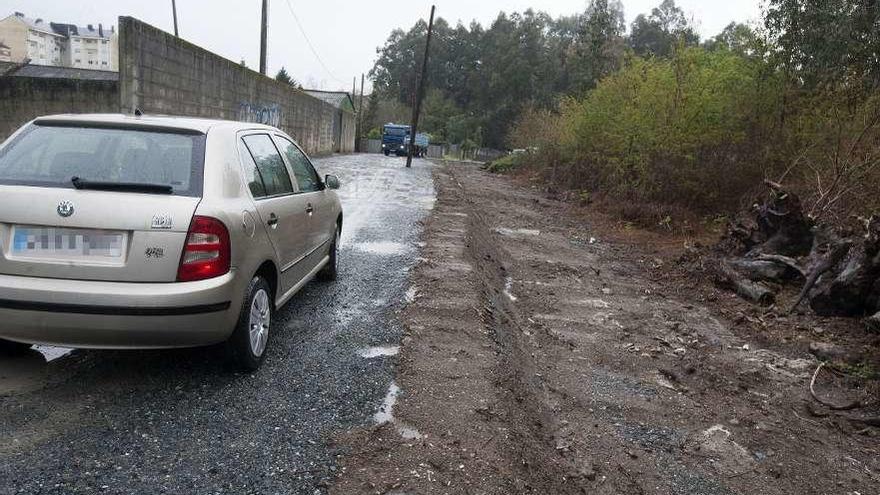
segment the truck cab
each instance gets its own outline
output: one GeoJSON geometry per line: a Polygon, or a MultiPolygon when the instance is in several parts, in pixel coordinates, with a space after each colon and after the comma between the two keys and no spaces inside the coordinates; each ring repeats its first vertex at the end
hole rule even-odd
{"type": "Polygon", "coordinates": [[[383,126],[382,139],[382,152],[387,156],[393,153],[399,156],[403,156],[407,154],[406,148],[411,130],[410,126],[390,123],[383,126]]]}

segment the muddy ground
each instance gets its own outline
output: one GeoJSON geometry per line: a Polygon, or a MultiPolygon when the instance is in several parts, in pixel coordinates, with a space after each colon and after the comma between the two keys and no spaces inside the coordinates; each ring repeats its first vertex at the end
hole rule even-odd
{"type": "Polygon", "coordinates": [[[446,164],[433,169],[438,202],[425,225],[419,262],[412,275],[407,306],[399,316],[404,332],[396,374],[377,418],[382,424],[339,435],[337,447],[343,455],[332,493],[445,493],[880,494],[877,430],[851,419],[877,415],[876,387],[862,378],[825,371],[816,382],[819,392],[837,400],[861,398],[869,407],[837,414],[811,400],[808,385],[819,361],[807,350],[812,341],[841,341],[860,352],[877,355],[877,341],[851,320],[821,320],[805,315],[786,317],[749,306],[700,278],[698,255],[692,258],[682,246],[647,233],[624,232],[600,214],[546,199],[542,194],[467,164],[446,164]]]}

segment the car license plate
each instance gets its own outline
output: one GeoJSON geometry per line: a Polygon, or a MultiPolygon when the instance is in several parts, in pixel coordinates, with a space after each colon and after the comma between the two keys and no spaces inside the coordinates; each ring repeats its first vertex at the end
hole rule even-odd
{"type": "Polygon", "coordinates": [[[12,240],[12,257],[52,260],[86,260],[116,262],[121,261],[125,248],[126,237],[123,232],[116,231],[81,229],[28,226],[14,226],[12,240]]]}

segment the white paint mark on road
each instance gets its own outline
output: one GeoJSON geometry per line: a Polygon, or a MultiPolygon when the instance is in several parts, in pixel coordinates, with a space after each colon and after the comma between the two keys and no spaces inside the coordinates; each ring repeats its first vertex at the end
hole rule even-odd
{"type": "Polygon", "coordinates": [[[393,380],[389,385],[388,391],[382,404],[374,415],[374,421],[380,425],[388,423],[394,425],[399,434],[405,439],[413,440],[424,437],[416,429],[397,420],[393,414],[393,409],[397,402],[398,397],[401,391],[396,383],[393,380]]]}
{"type": "Polygon", "coordinates": [[[358,350],[358,355],[364,358],[370,359],[378,357],[385,357],[394,356],[399,353],[399,346],[379,346],[375,347],[371,347],[358,350]]]}
{"type": "Polygon", "coordinates": [[[415,428],[400,422],[396,422],[395,425],[398,432],[404,439],[411,440],[420,439],[424,436],[415,428]]]}
{"type": "Polygon", "coordinates": [[[41,353],[44,357],[47,363],[63,357],[71,353],[75,349],[68,348],[51,346],[41,345],[34,345],[33,349],[41,353]]]}
{"type": "Polygon", "coordinates": [[[405,296],[405,302],[410,303],[414,302],[418,294],[418,290],[416,286],[412,286],[406,291],[405,296]]]}
{"type": "Polygon", "coordinates": [[[412,249],[411,247],[405,244],[401,243],[386,241],[381,241],[379,242],[367,242],[354,244],[354,248],[367,253],[384,256],[388,256],[404,254],[412,249]]]}
{"type": "Polygon", "coordinates": [[[392,381],[389,386],[389,389],[384,399],[382,404],[374,415],[374,421],[378,424],[382,424],[389,423],[394,421],[393,412],[393,408],[397,401],[398,396],[400,393],[400,389],[396,383],[392,381]]]}

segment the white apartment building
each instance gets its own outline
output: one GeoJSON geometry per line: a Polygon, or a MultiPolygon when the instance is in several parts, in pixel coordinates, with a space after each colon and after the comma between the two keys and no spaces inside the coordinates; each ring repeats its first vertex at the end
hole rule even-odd
{"type": "Polygon", "coordinates": [[[66,24],[53,24],[58,30],[67,36],[67,49],[62,65],[77,68],[117,71],[117,38],[114,27],[106,32],[100,23],[96,29],[92,24],[85,27],[66,24]]]}
{"type": "Polygon", "coordinates": [[[114,28],[105,31],[102,25],[81,27],[72,24],[52,23],[39,18],[32,19],[17,11],[12,15],[0,20],[0,44],[8,48],[9,61],[22,62],[28,59],[30,64],[58,66],[111,71],[118,71],[117,35],[114,28]]]}

